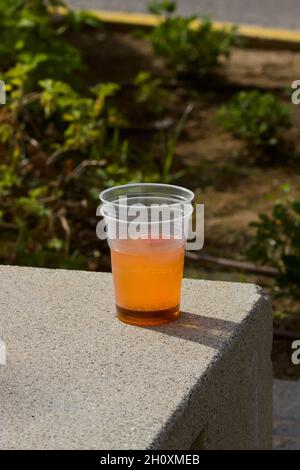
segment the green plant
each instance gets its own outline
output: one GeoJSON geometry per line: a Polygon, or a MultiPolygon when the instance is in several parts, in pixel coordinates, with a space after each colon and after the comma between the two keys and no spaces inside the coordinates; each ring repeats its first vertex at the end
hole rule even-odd
{"type": "Polygon", "coordinates": [[[205,18],[198,24],[196,23],[197,17],[195,16],[184,17],[176,15],[176,2],[163,1],[151,3],[149,8],[151,12],[159,16],[164,15],[162,19],[149,35],[151,41],[156,54],[165,58],[169,66],[174,69],[178,75],[187,75],[193,78],[200,78],[214,71],[220,63],[220,59],[229,55],[230,46],[233,44],[236,38],[236,28],[226,29],[218,29],[214,28],[210,19],[205,18]]]}
{"type": "Polygon", "coordinates": [[[281,290],[300,296],[300,200],[291,198],[287,196],[283,199],[275,201],[271,215],[264,214],[260,214],[258,222],[254,222],[250,225],[255,227],[256,231],[254,239],[246,253],[250,259],[261,264],[267,264],[276,267],[278,270],[277,283],[281,290]]]}
{"type": "Polygon", "coordinates": [[[273,148],[280,145],[282,142],[284,131],[290,127],[290,113],[289,109],[280,103],[273,94],[260,92],[256,91],[243,91],[234,96],[230,103],[220,108],[219,115],[219,120],[223,127],[237,137],[245,141],[249,148],[264,149],[273,148]]]}
{"type": "Polygon", "coordinates": [[[1,35],[0,58],[3,72],[5,69],[4,78],[15,88],[22,88],[23,92],[28,92],[36,86],[39,79],[45,76],[67,81],[75,71],[83,67],[80,56],[79,51],[65,40],[62,36],[66,29],[54,25],[48,6],[64,5],[63,2],[54,0],[49,2],[38,0],[27,0],[23,1],[11,0],[0,0],[1,35]]]}
{"type": "Polygon", "coordinates": [[[166,140],[165,151],[166,152],[164,162],[162,174],[162,181],[165,183],[169,183],[179,178],[185,174],[185,170],[181,170],[175,174],[171,172],[175,155],[176,145],[179,138],[181,134],[187,120],[194,107],[193,103],[189,103],[186,107],[173,132],[169,133],[166,140]]]}
{"type": "Polygon", "coordinates": [[[135,97],[136,103],[140,106],[142,106],[143,111],[145,111],[152,115],[157,116],[161,114],[163,110],[166,105],[166,101],[169,97],[169,93],[166,89],[162,87],[162,80],[158,78],[153,77],[150,72],[144,71],[139,72],[134,81],[134,85],[136,86],[135,97]]]}
{"type": "MultiPolygon", "coordinates": [[[[108,124],[118,127],[122,121],[121,114],[106,104],[106,100],[117,92],[119,88],[118,84],[110,83],[100,84],[92,88],[90,96],[83,96],[75,91],[71,86],[63,82],[47,79],[38,82],[43,91],[40,96],[40,103],[47,119],[55,117],[63,130],[62,139],[61,143],[56,142],[53,144],[55,151],[53,155],[49,157],[52,162],[59,156],[66,152],[75,151],[80,152],[84,155],[88,155],[92,158],[100,159],[105,156],[106,149],[106,132],[108,124]]],[[[116,145],[116,153],[120,150],[116,145]]]]}
{"type": "MultiPolygon", "coordinates": [[[[100,190],[109,186],[137,181],[160,181],[165,161],[157,161],[123,136],[124,117],[118,101],[120,87],[114,83],[100,83],[88,89],[81,84],[76,72],[85,67],[80,50],[69,43],[64,33],[71,28],[77,28],[82,24],[99,28],[99,22],[95,20],[95,25],[91,16],[67,11],[63,22],[56,23],[47,5],[63,5],[62,2],[37,0],[0,0],[0,49],[1,79],[5,79],[7,94],[7,103],[0,107],[0,262],[47,266],[95,269],[103,258],[99,251],[99,242],[95,235],[95,208],[100,190]]],[[[140,106],[147,106],[152,92],[148,96],[143,83],[144,93],[140,106]]]]}

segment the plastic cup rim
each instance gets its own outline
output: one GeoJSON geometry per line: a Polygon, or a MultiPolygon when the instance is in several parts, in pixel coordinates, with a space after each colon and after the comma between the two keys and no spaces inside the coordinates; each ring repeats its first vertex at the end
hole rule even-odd
{"type": "MultiPolygon", "coordinates": [[[[146,224],[151,225],[167,223],[171,222],[173,223],[178,220],[183,220],[186,218],[190,217],[193,212],[193,208],[191,204],[188,204],[192,207],[190,207],[190,211],[186,214],[185,215],[182,211],[182,215],[172,219],[168,219],[160,221],[140,221],[136,222],[138,225],[142,224],[146,224]]],[[[113,221],[117,221],[121,223],[128,224],[135,223],[134,219],[133,221],[129,221],[110,216],[111,215],[106,215],[104,211],[104,205],[100,208],[100,212],[104,219],[105,219],[113,221]]]]}
{"type": "Polygon", "coordinates": [[[190,196],[186,200],[178,201],[166,205],[172,207],[177,205],[186,204],[191,204],[194,198],[194,193],[190,190],[181,186],[165,184],[163,183],[127,183],[129,184],[115,186],[111,188],[106,189],[100,192],[99,197],[102,203],[111,205],[119,207],[128,207],[128,205],[112,201],[108,201],[105,197],[106,194],[113,190],[117,190],[123,188],[144,187],[148,187],[152,186],[158,188],[162,187],[171,188],[171,189],[184,191],[190,196]]]}

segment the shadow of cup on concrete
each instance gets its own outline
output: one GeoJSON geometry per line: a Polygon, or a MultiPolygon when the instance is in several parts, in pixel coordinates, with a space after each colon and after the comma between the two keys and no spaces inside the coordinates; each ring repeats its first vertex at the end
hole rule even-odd
{"type": "Polygon", "coordinates": [[[148,329],[172,336],[204,345],[218,350],[225,338],[229,338],[238,325],[234,322],[226,320],[204,316],[184,311],[181,311],[181,316],[179,320],[175,322],[159,326],[160,327],[145,327],[148,329]]]}

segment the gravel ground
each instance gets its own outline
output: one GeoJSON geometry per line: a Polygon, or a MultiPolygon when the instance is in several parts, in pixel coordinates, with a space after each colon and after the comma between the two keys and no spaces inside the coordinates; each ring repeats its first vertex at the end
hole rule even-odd
{"type": "Polygon", "coordinates": [[[300,450],[300,381],[274,380],[273,387],[273,398],[274,402],[273,407],[273,445],[274,449],[287,449],[300,450]]]}

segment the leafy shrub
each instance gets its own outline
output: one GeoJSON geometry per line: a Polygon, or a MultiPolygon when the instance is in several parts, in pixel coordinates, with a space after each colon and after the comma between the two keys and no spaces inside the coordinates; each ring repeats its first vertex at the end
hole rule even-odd
{"type": "Polygon", "coordinates": [[[150,72],[145,71],[141,71],[136,77],[134,81],[134,85],[136,86],[135,99],[137,104],[142,106],[144,111],[155,116],[159,115],[162,113],[166,100],[170,96],[166,89],[162,87],[162,80],[156,77],[153,77],[150,72]]]}
{"type": "Polygon", "coordinates": [[[48,5],[52,6],[63,5],[60,1],[53,1],[29,0],[25,1],[9,0],[0,0],[1,42],[0,51],[1,69],[5,70],[4,79],[9,81],[12,86],[21,87],[26,92],[36,87],[39,79],[48,76],[56,79],[67,80],[75,71],[83,67],[80,56],[79,51],[63,39],[62,34],[66,28],[54,27],[51,15],[48,10],[48,5]]]}
{"type": "Polygon", "coordinates": [[[65,21],[59,24],[53,21],[53,17],[47,6],[63,5],[62,2],[37,0],[0,0],[0,55],[1,71],[0,78],[6,80],[7,102],[0,110],[0,258],[2,262],[46,266],[78,268],[90,267],[95,269],[101,261],[100,243],[95,236],[95,207],[99,192],[103,188],[132,181],[158,181],[165,170],[164,162],[157,162],[147,154],[142,154],[119,132],[123,122],[123,115],[116,102],[120,87],[113,83],[100,83],[87,91],[81,83],[76,72],[85,67],[79,50],[69,43],[64,35],[68,28],[78,28],[83,24],[99,27],[99,22],[88,15],[67,11],[65,21]]]}
{"type": "Polygon", "coordinates": [[[229,56],[230,46],[234,43],[236,36],[236,28],[226,29],[215,29],[210,19],[206,18],[198,25],[196,25],[197,16],[182,17],[175,14],[176,8],[176,2],[163,1],[150,4],[150,11],[157,15],[165,15],[161,22],[154,28],[149,37],[151,41],[156,54],[165,58],[169,66],[173,68],[178,75],[187,75],[193,78],[201,78],[209,73],[213,72],[220,63],[220,58],[229,56]]]}
{"type": "Polygon", "coordinates": [[[273,94],[260,92],[256,91],[242,91],[235,96],[230,103],[222,107],[219,112],[219,119],[224,128],[229,131],[235,136],[245,141],[250,148],[263,149],[273,148],[282,142],[284,131],[290,127],[290,113],[288,108],[282,105],[273,94]]]}
{"type": "Polygon", "coordinates": [[[288,291],[300,297],[300,200],[288,198],[282,200],[276,201],[270,216],[264,214],[260,214],[259,221],[251,224],[257,230],[253,241],[247,252],[247,256],[254,261],[276,267],[279,273],[277,277],[277,281],[280,288],[288,291]]]}

